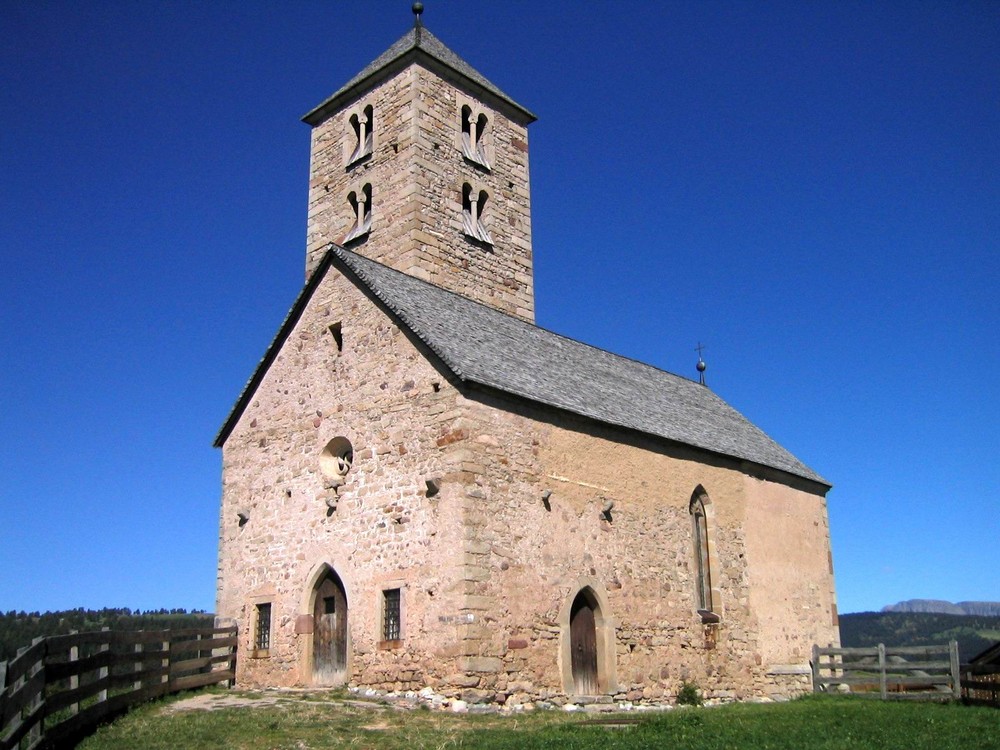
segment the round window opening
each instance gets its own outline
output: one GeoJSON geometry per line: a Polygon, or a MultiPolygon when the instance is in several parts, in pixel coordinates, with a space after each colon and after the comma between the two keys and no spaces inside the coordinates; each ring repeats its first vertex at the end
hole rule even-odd
{"type": "Polygon", "coordinates": [[[322,451],[319,460],[321,471],[326,478],[336,485],[342,484],[351,468],[353,461],[353,448],[347,437],[339,436],[329,442],[322,451]]]}

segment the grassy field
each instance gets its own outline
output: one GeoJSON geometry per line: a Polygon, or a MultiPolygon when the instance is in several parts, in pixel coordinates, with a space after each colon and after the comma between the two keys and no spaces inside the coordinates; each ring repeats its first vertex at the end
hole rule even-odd
{"type": "Polygon", "coordinates": [[[676,709],[662,714],[615,714],[624,721],[636,721],[634,725],[616,728],[585,723],[595,716],[551,711],[514,715],[461,715],[425,710],[397,710],[385,706],[357,707],[311,695],[281,699],[277,704],[202,711],[171,712],[165,701],[145,706],[103,728],[80,745],[80,750],[142,749],[313,750],[340,748],[412,749],[417,748],[482,748],[486,750],[550,748],[615,750],[637,748],[683,748],[687,750],[850,750],[952,750],[997,750],[1000,746],[1000,710],[956,705],[890,703],[841,697],[810,697],[783,704],[676,709]]]}

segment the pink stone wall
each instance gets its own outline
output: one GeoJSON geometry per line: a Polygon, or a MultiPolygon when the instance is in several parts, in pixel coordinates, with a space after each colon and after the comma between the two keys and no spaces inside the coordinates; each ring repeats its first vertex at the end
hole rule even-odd
{"type": "Polygon", "coordinates": [[[296,631],[296,619],[312,614],[311,584],[320,565],[330,564],[345,582],[350,610],[350,683],[393,689],[430,686],[471,700],[517,702],[563,695],[571,690],[567,648],[568,604],[583,586],[590,586],[602,602],[601,691],[628,700],[670,700],[684,681],[696,681],[710,697],[729,698],[793,694],[809,688],[804,672],[812,643],[837,642],[825,502],[821,494],[748,474],[740,463],[589,423],[556,411],[499,396],[457,388],[377,305],[331,267],[225,444],[220,541],[218,613],[236,619],[241,628],[240,683],[289,685],[311,683],[311,634],[296,631]],[[712,511],[709,529],[719,624],[704,624],[696,609],[690,499],[697,486],[705,488],[712,511]],[[346,436],[355,448],[354,464],[331,512],[318,458],[322,448],[334,437],[346,436]],[[380,648],[380,591],[398,587],[403,590],[403,641],[399,649],[380,648]],[[274,606],[273,644],[265,658],[251,658],[253,606],[264,599],[274,606]],[[340,322],[344,349],[339,353],[328,326],[340,322]],[[441,491],[428,498],[426,479],[435,479],[441,491]],[[240,528],[236,512],[246,510],[250,520],[240,528]],[[614,503],[609,519],[600,511],[609,500],[614,503]]]}

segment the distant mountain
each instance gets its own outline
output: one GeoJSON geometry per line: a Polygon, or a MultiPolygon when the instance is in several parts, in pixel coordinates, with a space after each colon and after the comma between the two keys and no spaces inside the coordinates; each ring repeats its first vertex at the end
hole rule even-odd
{"type": "Polygon", "coordinates": [[[881,612],[918,613],[933,613],[957,615],[968,615],[992,617],[1000,615],[1000,602],[968,601],[953,603],[944,600],[912,599],[883,607],[881,612]]]}
{"type": "Polygon", "coordinates": [[[1000,616],[953,614],[933,612],[865,612],[840,615],[841,645],[845,647],[871,647],[881,643],[895,647],[945,644],[952,640],[958,641],[961,661],[968,661],[1000,640],[1000,616]]]}
{"type": "Polygon", "coordinates": [[[970,601],[957,602],[957,606],[963,609],[967,615],[984,616],[1000,616],[1000,602],[970,601]]]}

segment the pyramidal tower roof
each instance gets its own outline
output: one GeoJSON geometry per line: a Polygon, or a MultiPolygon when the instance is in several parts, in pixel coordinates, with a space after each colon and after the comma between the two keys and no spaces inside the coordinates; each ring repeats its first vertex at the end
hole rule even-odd
{"type": "Polygon", "coordinates": [[[337,91],[303,117],[303,121],[311,125],[316,125],[344,104],[410,64],[418,62],[435,71],[459,76],[476,94],[488,101],[501,104],[504,109],[512,109],[525,125],[537,119],[534,114],[517,103],[450,49],[421,24],[418,16],[415,25],[395,43],[337,91]]]}

